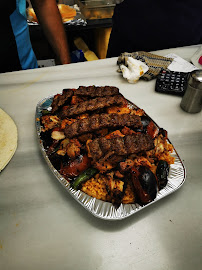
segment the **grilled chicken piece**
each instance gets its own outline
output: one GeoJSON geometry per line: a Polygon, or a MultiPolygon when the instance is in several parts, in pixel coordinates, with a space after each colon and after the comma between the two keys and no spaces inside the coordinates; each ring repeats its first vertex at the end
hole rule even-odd
{"type": "Polygon", "coordinates": [[[51,115],[45,115],[41,117],[41,122],[43,126],[43,127],[42,131],[44,132],[48,130],[52,129],[58,126],[60,122],[60,120],[57,116],[51,115]]]}
{"type": "Polygon", "coordinates": [[[67,146],[66,152],[68,156],[72,159],[73,159],[78,156],[80,155],[80,151],[81,145],[77,139],[71,139],[68,145],[67,146]]]}
{"type": "Polygon", "coordinates": [[[94,164],[94,167],[101,171],[101,173],[104,173],[116,167],[120,161],[121,161],[125,158],[123,156],[113,155],[110,156],[110,153],[109,156],[104,156],[106,157],[102,158],[94,164]]]}
{"type": "Polygon", "coordinates": [[[58,151],[57,152],[58,155],[64,156],[66,154],[67,146],[69,143],[69,139],[65,138],[67,139],[65,139],[60,143],[60,147],[58,151]]]}
{"type": "Polygon", "coordinates": [[[116,167],[119,162],[123,160],[123,156],[113,155],[111,156],[107,159],[107,156],[105,156],[102,160],[102,158],[94,164],[94,167],[98,169],[102,173],[104,173],[116,167]]]}
{"type": "Polygon", "coordinates": [[[124,178],[124,174],[123,174],[119,171],[115,171],[115,176],[120,179],[124,178]]]}
{"type": "Polygon", "coordinates": [[[114,205],[119,205],[121,202],[124,195],[124,181],[123,181],[119,179],[115,179],[114,176],[114,172],[111,172],[106,175],[108,181],[106,181],[106,186],[109,194],[111,198],[112,203],[116,204],[114,205]]]}
{"type": "Polygon", "coordinates": [[[110,113],[123,114],[128,114],[132,111],[131,110],[126,103],[125,105],[121,106],[112,106],[108,108],[107,109],[107,113],[112,114],[110,113]]]}
{"type": "Polygon", "coordinates": [[[104,162],[99,161],[101,162],[96,162],[96,163],[94,167],[95,167],[102,173],[106,172],[110,170],[114,167],[109,161],[102,161],[104,162]]]}
{"type": "Polygon", "coordinates": [[[135,109],[131,111],[131,114],[140,115],[138,116],[143,116],[145,113],[143,109],[135,109]]]}
{"type": "Polygon", "coordinates": [[[126,181],[128,182],[124,184],[126,185],[124,195],[122,201],[123,204],[130,204],[135,203],[136,199],[136,197],[134,191],[133,185],[131,181],[126,181]]]}
{"type": "Polygon", "coordinates": [[[123,137],[126,135],[122,134],[122,132],[118,130],[116,130],[112,132],[105,136],[106,139],[110,139],[118,137],[123,137]]]}
{"type": "Polygon", "coordinates": [[[71,119],[65,118],[67,119],[63,119],[61,122],[60,128],[64,130],[66,126],[66,125],[70,125],[76,121],[76,119],[69,118],[71,119]]]}
{"type": "Polygon", "coordinates": [[[120,162],[119,166],[120,166],[121,171],[124,172],[129,171],[134,165],[134,161],[130,159],[126,159],[125,161],[120,162]]]}
{"type": "Polygon", "coordinates": [[[64,133],[59,127],[55,127],[57,128],[54,128],[51,134],[52,139],[56,140],[60,141],[58,140],[63,140],[65,137],[64,133]]]}
{"type": "Polygon", "coordinates": [[[60,144],[60,147],[58,151],[57,152],[58,155],[64,156],[66,154],[72,159],[74,159],[80,155],[81,144],[80,143],[77,139],[72,139],[70,140],[68,138],[64,139],[60,144]]]}
{"type": "Polygon", "coordinates": [[[132,135],[138,133],[129,128],[125,126],[122,130],[121,129],[122,134],[127,135],[132,135]]]}
{"type": "Polygon", "coordinates": [[[134,161],[134,165],[138,167],[139,166],[144,166],[149,168],[153,167],[152,166],[148,159],[144,157],[137,157],[134,161]]]}

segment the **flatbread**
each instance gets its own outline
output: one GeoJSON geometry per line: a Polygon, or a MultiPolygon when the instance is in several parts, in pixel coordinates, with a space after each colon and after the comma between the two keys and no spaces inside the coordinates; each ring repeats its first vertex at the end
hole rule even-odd
{"type": "Polygon", "coordinates": [[[0,108],[0,172],[2,171],[9,162],[13,156],[17,148],[17,143],[18,137],[17,128],[14,122],[11,117],[0,108]]]}

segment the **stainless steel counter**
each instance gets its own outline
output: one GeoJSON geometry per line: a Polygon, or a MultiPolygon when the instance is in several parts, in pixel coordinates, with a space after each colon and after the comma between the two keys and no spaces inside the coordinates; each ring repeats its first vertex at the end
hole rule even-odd
{"type": "MultiPolygon", "coordinates": [[[[141,81],[135,84],[128,84],[117,71],[116,58],[110,59],[10,73],[0,74],[0,107],[12,117],[18,127],[18,148],[12,160],[0,174],[0,270],[18,269],[81,270],[123,270],[139,269],[144,270],[180,270],[201,269],[201,261],[202,219],[201,210],[202,196],[201,192],[202,170],[202,113],[194,114],[189,114],[181,110],[180,105],[181,98],[156,93],[154,90],[155,80],[147,82],[141,81]],[[59,183],[49,169],[40,152],[35,129],[35,113],[37,102],[47,96],[61,92],[63,88],[76,88],[81,85],[111,85],[119,87],[124,96],[146,111],[157,123],[168,131],[168,135],[185,165],[187,172],[187,177],[185,183],[178,191],[128,218],[121,221],[104,221],[93,216],[74,200],[59,183]]],[[[154,52],[160,55],[165,55],[172,52],[188,60],[199,46],[187,47],[154,52]]]]}

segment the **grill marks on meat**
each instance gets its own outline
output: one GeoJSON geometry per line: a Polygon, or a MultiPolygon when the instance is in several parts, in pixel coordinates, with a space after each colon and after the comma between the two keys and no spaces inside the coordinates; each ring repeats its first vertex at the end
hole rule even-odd
{"type": "Polygon", "coordinates": [[[60,107],[65,104],[65,103],[69,98],[73,96],[74,92],[72,89],[63,89],[63,90],[62,94],[58,94],[54,96],[52,103],[52,113],[55,113],[59,108],[60,107]]]}
{"type": "Polygon", "coordinates": [[[146,151],[150,150],[154,148],[154,144],[152,139],[149,135],[145,134],[135,134],[133,135],[128,135],[124,137],[119,137],[111,139],[106,139],[105,137],[97,138],[88,144],[88,155],[93,158],[93,162],[100,161],[101,157],[104,161],[112,155],[126,156],[132,154],[138,153],[142,151],[146,151]]]}
{"type": "Polygon", "coordinates": [[[101,87],[92,86],[84,87],[86,86],[81,86],[76,90],[75,91],[75,95],[81,96],[98,97],[109,96],[118,95],[119,93],[119,89],[116,87],[107,86],[101,87]]]}
{"type": "Polygon", "coordinates": [[[140,117],[136,115],[124,114],[106,114],[102,113],[104,114],[98,114],[91,116],[88,118],[80,119],[68,126],[69,125],[66,126],[64,131],[66,136],[70,138],[81,135],[82,134],[95,131],[104,128],[106,128],[111,127],[109,128],[128,126],[132,126],[135,128],[142,128],[141,118],[140,117]]]}
{"type": "Polygon", "coordinates": [[[101,87],[92,86],[84,87],[86,86],[81,86],[77,89],[63,89],[63,90],[62,94],[58,94],[54,96],[52,104],[52,113],[54,113],[63,105],[64,105],[67,100],[74,95],[81,96],[85,96],[93,98],[94,97],[114,96],[119,94],[119,89],[116,87],[107,86],[101,87]]]}
{"type": "Polygon", "coordinates": [[[93,111],[104,108],[104,107],[108,107],[112,105],[123,105],[126,103],[126,99],[121,95],[116,95],[114,96],[100,97],[93,99],[88,100],[78,104],[68,106],[63,109],[61,113],[61,118],[63,118],[70,117],[74,115],[78,115],[83,113],[93,111]]]}

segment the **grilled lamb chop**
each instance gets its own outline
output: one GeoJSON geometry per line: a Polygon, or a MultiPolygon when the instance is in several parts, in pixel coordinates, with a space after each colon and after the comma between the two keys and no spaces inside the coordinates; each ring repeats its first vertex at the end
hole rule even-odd
{"type": "Polygon", "coordinates": [[[98,97],[109,96],[118,95],[119,93],[119,89],[116,87],[107,86],[101,87],[92,86],[84,87],[86,86],[81,86],[76,90],[75,91],[75,95],[81,96],[98,97]]]}
{"type": "Polygon", "coordinates": [[[64,118],[69,117],[74,115],[78,115],[86,112],[93,111],[104,108],[104,107],[108,107],[112,105],[121,105],[126,104],[127,101],[126,100],[122,95],[114,95],[116,96],[99,97],[85,101],[81,103],[73,105],[63,107],[63,109],[61,113],[61,118],[64,118]]]}
{"type": "Polygon", "coordinates": [[[97,114],[83,119],[77,120],[73,123],[70,125],[66,125],[65,130],[65,135],[69,138],[70,138],[81,135],[82,134],[88,133],[105,128],[111,127],[112,128],[116,127],[131,126],[137,128],[142,128],[141,118],[140,117],[136,115],[124,114],[106,114],[102,113],[104,114],[97,114]]]}
{"type": "Polygon", "coordinates": [[[132,135],[128,135],[124,137],[119,137],[110,139],[106,139],[105,137],[98,138],[88,143],[87,142],[88,156],[92,158],[93,162],[95,162],[101,159],[106,160],[111,157],[109,156],[115,155],[122,156],[126,156],[130,154],[138,153],[142,151],[146,151],[154,148],[154,144],[152,139],[149,135],[140,133],[132,135]]]}

